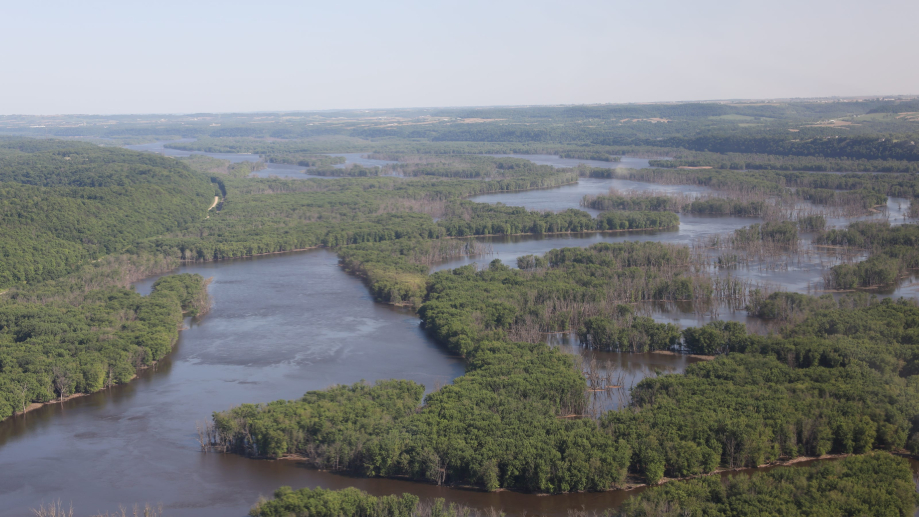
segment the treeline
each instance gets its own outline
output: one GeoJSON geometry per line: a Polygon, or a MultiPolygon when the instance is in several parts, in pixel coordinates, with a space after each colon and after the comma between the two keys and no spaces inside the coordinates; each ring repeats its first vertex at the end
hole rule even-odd
{"type": "MultiPolygon", "coordinates": [[[[342,265],[350,271],[366,279],[370,290],[378,302],[420,305],[425,294],[426,274],[432,265],[455,256],[473,256],[488,253],[486,249],[472,240],[454,240],[430,241],[407,238],[385,242],[370,242],[348,246],[338,251],[342,265]]],[[[599,228],[621,230],[654,229],[667,228],[679,223],[674,214],[646,213],[606,213],[595,219],[583,212],[571,210],[558,214],[529,212],[522,208],[490,205],[464,201],[446,206],[450,216],[437,221],[435,231],[429,231],[426,236],[419,232],[416,237],[460,237],[486,235],[497,230],[506,231],[516,229],[515,233],[541,234],[546,232],[595,231],[599,228]]],[[[547,264],[547,258],[527,256],[523,258],[537,264],[547,264]]],[[[523,263],[517,260],[522,269],[534,268],[523,263]]]]}
{"type": "Polygon", "coordinates": [[[592,160],[597,161],[618,162],[622,159],[618,156],[611,156],[608,154],[603,152],[579,151],[566,151],[558,153],[559,158],[573,159],[592,160]]]}
{"type": "Polygon", "coordinates": [[[345,163],[347,159],[343,156],[333,156],[322,154],[296,153],[273,153],[267,155],[266,158],[269,163],[288,164],[296,165],[306,167],[326,167],[345,163]]]}
{"type": "Polygon", "coordinates": [[[304,173],[312,176],[333,177],[373,177],[382,175],[384,172],[382,168],[378,167],[365,167],[359,164],[351,164],[344,167],[335,167],[331,165],[321,165],[310,168],[303,171],[304,173]]]}
{"type": "Polygon", "coordinates": [[[670,211],[678,213],[709,214],[720,214],[738,216],[761,216],[766,212],[767,206],[764,201],[743,201],[726,198],[713,198],[692,200],[673,196],[627,196],[612,194],[610,195],[586,196],[582,203],[586,207],[599,210],[648,211],[670,211]]]}
{"type": "Polygon", "coordinates": [[[911,517],[919,501],[915,492],[912,473],[906,460],[883,453],[819,463],[804,467],[785,467],[748,476],[740,474],[723,479],[714,476],[684,481],[675,481],[645,491],[627,500],[621,508],[608,511],[609,515],[619,517],[736,516],[781,515],[785,516],[832,515],[894,516],[911,517]]]}
{"type": "Polygon", "coordinates": [[[649,166],[657,168],[701,167],[730,170],[761,170],[827,172],[891,172],[910,173],[919,172],[919,162],[885,159],[868,160],[864,159],[831,158],[808,156],[804,157],[761,154],[717,153],[699,152],[691,153],[689,157],[680,157],[669,160],[649,160],[649,166]]]}
{"type": "Polygon", "coordinates": [[[756,191],[768,194],[782,194],[786,188],[802,188],[819,190],[866,191],[876,191],[892,196],[912,198],[919,192],[919,179],[911,175],[837,174],[775,171],[735,171],[711,169],[677,171],[656,169],[619,169],[619,177],[632,180],[666,184],[682,184],[706,186],[718,190],[744,192],[756,191]]]}
{"type": "Polygon", "coordinates": [[[282,487],[274,492],[274,498],[270,500],[260,500],[251,509],[249,515],[253,517],[451,517],[478,517],[485,515],[492,517],[504,517],[505,513],[492,509],[482,511],[452,503],[446,504],[444,500],[439,498],[428,501],[423,501],[411,494],[380,496],[372,496],[353,487],[338,490],[308,489],[293,490],[289,487],[282,487]]]}
{"type": "Polygon", "coordinates": [[[590,214],[573,208],[559,213],[529,211],[521,207],[511,207],[500,204],[495,205],[465,201],[461,201],[446,205],[444,216],[437,224],[445,229],[447,236],[500,235],[559,233],[593,231],[629,230],[670,228],[679,226],[679,218],[671,213],[633,211],[624,213],[610,212],[603,213],[594,218],[590,214]]]}
{"type": "MultiPolygon", "coordinates": [[[[849,515],[910,517],[919,503],[914,487],[912,473],[906,460],[882,453],[797,467],[782,467],[763,473],[739,474],[723,479],[714,476],[682,481],[672,481],[645,491],[626,500],[621,507],[594,511],[608,517],[670,517],[719,515],[740,517],[762,515],[764,511],[771,515],[849,515]]],[[[375,497],[352,487],[339,490],[308,489],[293,490],[287,486],[275,491],[273,499],[257,501],[249,513],[253,517],[478,517],[482,511],[446,504],[441,498],[423,502],[416,496],[409,494],[375,497]]],[[[485,515],[503,515],[492,510],[485,515]]]]}
{"type": "MultiPolygon", "coordinates": [[[[676,137],[657,140],[641,141],[642,145],[654,145],[708,152],[790,156],[801,156],[823,158],[844,158],[852,160],[887,160],[912,162],[919,161],[919,148],[915,147],[915,135],[855,136],[829,137],[804,139],[792,136],[758,136],[738,134],[725,134],[694,137],[676,137]]],[[[609,144],[609,142],[596,142],[609,144]]]]}
{"type": "Polygon", "coordinates": [[[82,294],[77,305],[65,302],[35,303],[17,299],[0,301],[0,419],[26,411],[31,403],[62,399],[76,393],[90,393],[131,380],[138,369],[150,365],[171,351],[185,315],[196,315],[208,309],[207,282],[199,275],[182,274],[164,277],[156,281],[149,297],[124,288],[111,287],[82,294]]]}
{"type": "Polygon", "coordinates": [[[890,103],[886,103],[872,109],[867,112],[868,114],[881,113],[892,113],[896,114],[914,112],[919,112],[919,101],[913,100],[914,101],[909,101],[890,103]]]}
{"type": "MultiPolygon", "coordinates": [[[[179,161],[189,166],[192,170],[209,175],[215,175],[227,176],[235,178],[244,178],[249,176],[252,172],[265,169],[267,164],[261,160],[256,162],[244,161],[233,163],[228,160],[217,159],[203,154],[191,154],[191,156],[175,158],[179,161]]],[[[211,182],[216,182],[216,177],[211,182]]]]}

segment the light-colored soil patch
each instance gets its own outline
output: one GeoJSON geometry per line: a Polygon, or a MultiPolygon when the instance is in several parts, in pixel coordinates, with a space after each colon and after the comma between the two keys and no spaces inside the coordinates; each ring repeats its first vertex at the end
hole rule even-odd
{"type": "MultiPolygon", "coordinates": [[[[19,415],[27,413],[48,405],[57,404],[61,404],[61,399],[57,398],[47,402],[43,403],[35,402],[26,407],[25,411],[21,412],[16,412],[15,415],[19,415]]],[[[76,393],[69,396],[63,398],[64,403],[65,402],[75,398],[86,396],[88,394],[82,393],[76,393]]]]}
{"type": "Polygon", "coordinates": [[[679,166],[676,168],[681,169],[711,169],[714,167],[708,166],[679,166]]]}
{"type": "Polygon", "coordinates": [[[654,354],[666,355],[681,356],[685,355],[687,357],[703,360],[714,360],[716,356],[712,355],[688,354],[683,354],[678,352],[662,350],[650,352],[654,354]]]}
{"type": "Polygon", "coordinates": [[[832,127],[841,128],[847,126],[856,126],[860,125],[849,121],[841,120],[830,120],[830,121],[814,124],[807,125],[804,127],[832,127]]]}
{"type": "Polygon", "coordinates": [[[670,122],[670,119],[658,118],[638,118],[632,119],[626,118],[619,121],[622,122],[644,122],[659,123],[657,122],[665,123],[670,122]]]}
{"type": "Polygon", "coordinates": [[[468,124],[469,123],[480,123],[507,120],[505,119],[495,119],[473,118],[466,118],[458,121],[460,123],[468,124]]]}

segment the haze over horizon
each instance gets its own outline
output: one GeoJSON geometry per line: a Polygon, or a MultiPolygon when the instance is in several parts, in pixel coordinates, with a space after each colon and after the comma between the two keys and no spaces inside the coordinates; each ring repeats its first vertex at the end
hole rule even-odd
{"type": "Polygon", "coordinates": [[[854,1],[773,2],[740,5],[709,1],[690,4],[664,0],[656,2],[514,2],[437,5],[422,2],[322,4],[275,1],[253,7],[242,2],[159,3],[156,7],[110,2],[19,4],[6,7],[0,42],[7,49],[6,68],[17,74],[0,88],[0,114],[111,114],[288,111],[404,108],[430,106],[557,105],[731,99],[842,97],[917,94],[919,48],[915,44],[911,23],[919,14],[918,2],[885,0],[871,5],[854,1]]]}

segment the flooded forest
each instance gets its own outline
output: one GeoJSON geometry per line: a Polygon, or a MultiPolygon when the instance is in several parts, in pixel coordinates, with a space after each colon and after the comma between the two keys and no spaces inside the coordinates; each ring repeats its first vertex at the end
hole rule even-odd
{"type": "Polygon", "coordinates": [[[574,516],[726,515],[739,505],[801,515],[915,515],[919,497],[919,107],[914,100],[838,99],[824,102],[757,102],[340,111],[181,116],[0,116],[0,512],[0,516],[132,513],[167,516],[574,516]]]}

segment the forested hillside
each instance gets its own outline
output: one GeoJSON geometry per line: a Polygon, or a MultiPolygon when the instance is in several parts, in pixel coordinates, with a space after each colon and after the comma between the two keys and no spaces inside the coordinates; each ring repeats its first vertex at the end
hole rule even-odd
{"type": "Polygon", "coordinates": [[[23,285],[58,278],[75,271],[83,264],[109,254],[123,252],[136,245],[138,240],[172,231],[204,218],[216,190],[207,178],[196,174],[175,160],[147,154],[82,145],[67,148],[56,142],[35,143],[25,140],[3,142],[8,150],[0,155],[0,288],[23,285]]]}

